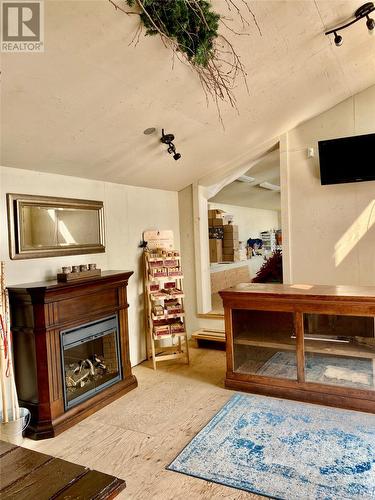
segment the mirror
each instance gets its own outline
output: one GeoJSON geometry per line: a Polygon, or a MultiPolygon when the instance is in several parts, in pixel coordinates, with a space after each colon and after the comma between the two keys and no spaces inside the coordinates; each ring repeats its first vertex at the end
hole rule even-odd
{"type": "Polygon", "coordinates": [[[19,259],[105,252],[104,240],[104,225],[103,202],[96,201],[14,194],[7,194],[8,208],[8,217],[10,252],[11,259],[19,259]]]}

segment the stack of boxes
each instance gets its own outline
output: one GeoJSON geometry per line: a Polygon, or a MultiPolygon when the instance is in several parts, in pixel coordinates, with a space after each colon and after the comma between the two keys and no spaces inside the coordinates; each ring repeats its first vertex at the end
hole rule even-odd
{"type": "Polygon", "coordinates": [[[223,248],[222,242],[224,235],[223,227],[224,223],[224,211],[216,209],[214,210],[208,210],[209,241],[210,263],[222,262],[222,258],[223,256],[222,252],[223,248]]]}
{"type": "Polygon", "coordinates": [[[224,226],[223,251],[223,261],[235,262],[240,260],[239,251],[239,245],[238,226],[236,225],[231,224],[224,226]]]}
{"type": "Polygon", "coordinates": [[[233,262],[239,260],[239,249],[238,226],[232,224],[233,220],[233,216],[224,212],[223,210],[216,209],[208,211],[209,241],[210,261],[211,263],[220,262],[233,262]]]}

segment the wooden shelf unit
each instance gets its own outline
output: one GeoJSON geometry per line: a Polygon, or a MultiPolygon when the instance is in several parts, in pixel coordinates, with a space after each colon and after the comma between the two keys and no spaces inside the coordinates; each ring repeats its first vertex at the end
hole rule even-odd
{"type": "MultiPolygon", "coordinates": [[[[341,356],[356,357],[368,359],[375,359],[375,349],[362,345],[351,343],[352,342],[335,344],[326,341],[316,340],[308,340],[304,339],[304,352],[327,354],[333,354],[337,356],[341,356]]],[[[263,336],[254,336],[250,339],[243,337],[238,337],[234,340],[234,344],[241,345],[245,345],[257,347],[265,347],[273,349],[278,349],[290,351],[296,351],[296,343],[294,338],[285,339],[275,334],[269,334],[265,340],[263,336]]]]}
{"type": "Polygon", "coordinates": [[[154,251],[145,248],[144,253],[144,285],[145,305],[147,336],[147,357],[153,361],[153,368],[156,369],[158,362],[175,359],[180,359],[185,358],[188,365],[189,363],[188,338],[186,329],[184,303],[183,278],[180,256],[176,255],[172,257],[153,257],[154,251]],[[181,305],[180,311],[176,312],[168,313],[164,302],[171,299],[177,299],[181,305]],[[167,276],[153,276],[153,263],[159,263],[161,268],[166,270],[167,276]],[[183,331],[171,331],[172,319],[179,320],[183,327],[183,331]],[[157,334],[154,327],[164,326],[157,322],[162,322],[166,323],[166,329],[169,323],[169,332],[157,334]],[[155,306],[162,306],[164,310],[163,315],[155,315],[154,310],[155,306]],[[164,286],[167,283],[171,284],[174,283],[174,287],[165,289],[164,286]],[[181,270],[177,272],[170,272],[169,269],[178,267],[181,270]],[[164,345],[169,339],[173,345],[168,346],[164,345]],[[177,265],[168,265],[175,260],[177,265]],[[170,290],[170,292],[163,292],[163,290],[170,290]],[[180,289],[180,293],[176,292],[180,289]]]}
{"type": "Polygon", "coordinates": [[[361,287],[261,284],[244,283],[219,292],[224,302],[227,360],[226,387],[273,396],[329,405],[375,413],[375,287],[361,287]],[[295,352],[295,357],[289,356],[295,366],[295,375],[291,377],[281,360],[281,372],[265,372],[264,368],[276,354],[281,359],[287,357],[288,352],[295,352]],[[367,385],[358,385],[354,378],[341,378],[347,369],[352,377],[357,374],[356,367],[364,363],[366,368],[367,385]],[[324,376],[312,379],[308,363],[315,359],[324,376]],[[326,376],[327,368],[341,370],[338,379],[326,376]],[[325,330],[320,325],[332,321],[332,329],[325,330]],[[321,323],[315,326],[311,318],[321,323]]]}

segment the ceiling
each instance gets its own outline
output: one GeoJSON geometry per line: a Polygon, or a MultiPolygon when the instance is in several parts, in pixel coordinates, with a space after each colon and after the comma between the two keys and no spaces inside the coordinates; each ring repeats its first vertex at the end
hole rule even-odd
{"type": "MultiPolygon", "coordinates": [[[[375,83],[375,37],[369,37],[364,23],[358,23],[344,34],[344,44],[339,48],[335,47],[331,38],[323,35],[324,30],[348,18],[359,5],[358,1],[323,0],[307,1],[260,1],[251,3],[263,36],[252,25],[249,36],[237,36],[226,30],[226,34],[235,46],[248,73],[249,94],[239,81],[236,92],[240,114],[226,104],[221,109],[225,130],[219,122],[215,105],[206,105],[206,99],[194,73],[186,66],[173,59],[158,37],[142,37],[136,47],[130,45],[138,24],[137,16],[128,16],[118,11],[107,1],[54,1],[45,1],[45,52],[38,54],[2,54],[2,165],[162,189],[179,190],[216,170],[250,158],[255,147],[375,83]],[[175,162],[158,139],[162,127],[176,135],[175,143],[183,158],[175,162]],[[142,131],[149,127],[157,127],[157,133],[147,136],[142,131]]],[[[213,0],[215,9],[233,19],[232,27],[238,32],[243,29],[233,10],[228,13],[225,0],[213,0]]],[[[236,2],[244,9],[245,2],[236,2]]]]}
{"type": "Polygon", "coordinates": [[[237,180],[227,185],[217,194],[208,201],[212,202],[251,208],[256,208],[281,211],[281,205],[280,192],[270,190],[259,187],[259,184],[266,181],[272,184],[280,185],[280,153],[278,148],[266,155],[253,167],[244,174],[254,178],[254,181],[250,183],[241,182],[237,180]]]}

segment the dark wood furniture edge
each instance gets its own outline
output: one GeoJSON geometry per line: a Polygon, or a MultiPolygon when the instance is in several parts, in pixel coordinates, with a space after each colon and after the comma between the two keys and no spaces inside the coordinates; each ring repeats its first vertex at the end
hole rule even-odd
{"type": "Polygon", "coordinates": [[[291,284],[292,285],[282,284],[269,284],[243,283],[232,287],[218,291],[219,295],[227,299],[234,298],[239,301],[243,297],[255,295],[261,298],[276,300],[284,298],[289,300],[292,299],[299,299],[303,298],[316,300],[353,301],[358,301],[375,302],[375,286],[353,286],[337,285],[338,286],[329,285],[291,284]]]}
{"type": "Polygon", "coordinates": [[[11,443],[9,443],[5,441],[0,440],[0,458],[4,456],[12,451],[17,448],[17,446],[11,443]]]}
{"type": "MultiPolygon", "coordinates": [[[[19,482],[25,479],[30,474],[32,474],[39,469],[55,461],[72,464],[80,468],[81,472],[68,483],[51,496],[51,500],[61,498],[66,498],[67,494],[69,497],[69,490],[79,488],[79,482],[87,476],[91,474],[97,476],[101,476],[106,479],[108,484],[101,490],[95,493],[94,500],[109,500],[115,497],[119,493],[126,488],[126,484],[125,480],[119,478],[84,466],[81,466],[72,462],[49,455],[1,441],[0,444],[9,449],[0,455],[0,459],[11,453],[19,452],[19,450],[24,450],[25,453],[31,453],[45,457],[45,461],[36,465],[28,471],[26,471],[4,487],[0,486],[0,496],[5,495],[19,482]]],[[[17,497],[12,497],[16,500],[17,497]]]]}
{"type": "Polygon", "coordinates": [[[38,289],[43,290],[66,290],[70,288],[82,287],[82,285],[89,284],[96,281],[103,283],[107,281],[113,283],[124,281],[129,279],[134,273],[134,271],[123,270],[115,271],[117,270],[102,271],[100,276],[87,277],[87,279],[75,280],[67,282],[59,282],[55,279],[50,279],[38,282],[30,282],[7,286],[8,290],[34,290],[38,289]],[[116,281],[112,280],[116,276],[116,281]]]}
{"type": "Polygon", "coordinates": [[[318,392],[311,389],[307,390],[296,388],[287,388],[276,385],[265,384],[253,382],[245,382],[235,379],[225,378],[225,388],[239,390],[245,392],[259,394],[266,396],[277,397],[281,399],[290,399],[306,403],[318,404],[328,406],[371,413],[375,413],[375,402],[364,399],[354,398],[347,398],[346,396],[329,393],[318,392]]]}
{"type": "MultiPolygon", "coordinates": [[[[133,374],[130,378],[119,382],[115,385],[106,389],[96,396],[92,397],[84,403],[85,407],[79,407],[73,408],[54,420],[38,422],[37,425],[30,424],[26,431],[25,435],[30,438],[37,440],[55,437],[67,429],[76,424],[105,406],[118,399],[139,385],[136,378],[133,374]]],[[[20,401],[21,405],[32,411],[32,404],[27,402],[20,401]]]]}
{"type": "MultiPolygon", "coordinates": [[[[112,479],[106,487],[99,492],[95,494],[95,497],[92,497],[92,500],[110,500],[114,498],[122,491],[126,488],[126,481],[122,479],[94,470],[88,469],[86,473],[81,476],[75,481],[69,484],[64,488],[54,495],[51,500],[60,500],[72,498],[77,498],[77,495],[72,496],[72,490],[79,489],[81,483],[88,479],[91,475],[98,474],[104,476],[106,476],[110,479],[112,479]]],[[[90,477],[89,482],[93,479],[90,477]]]]}

